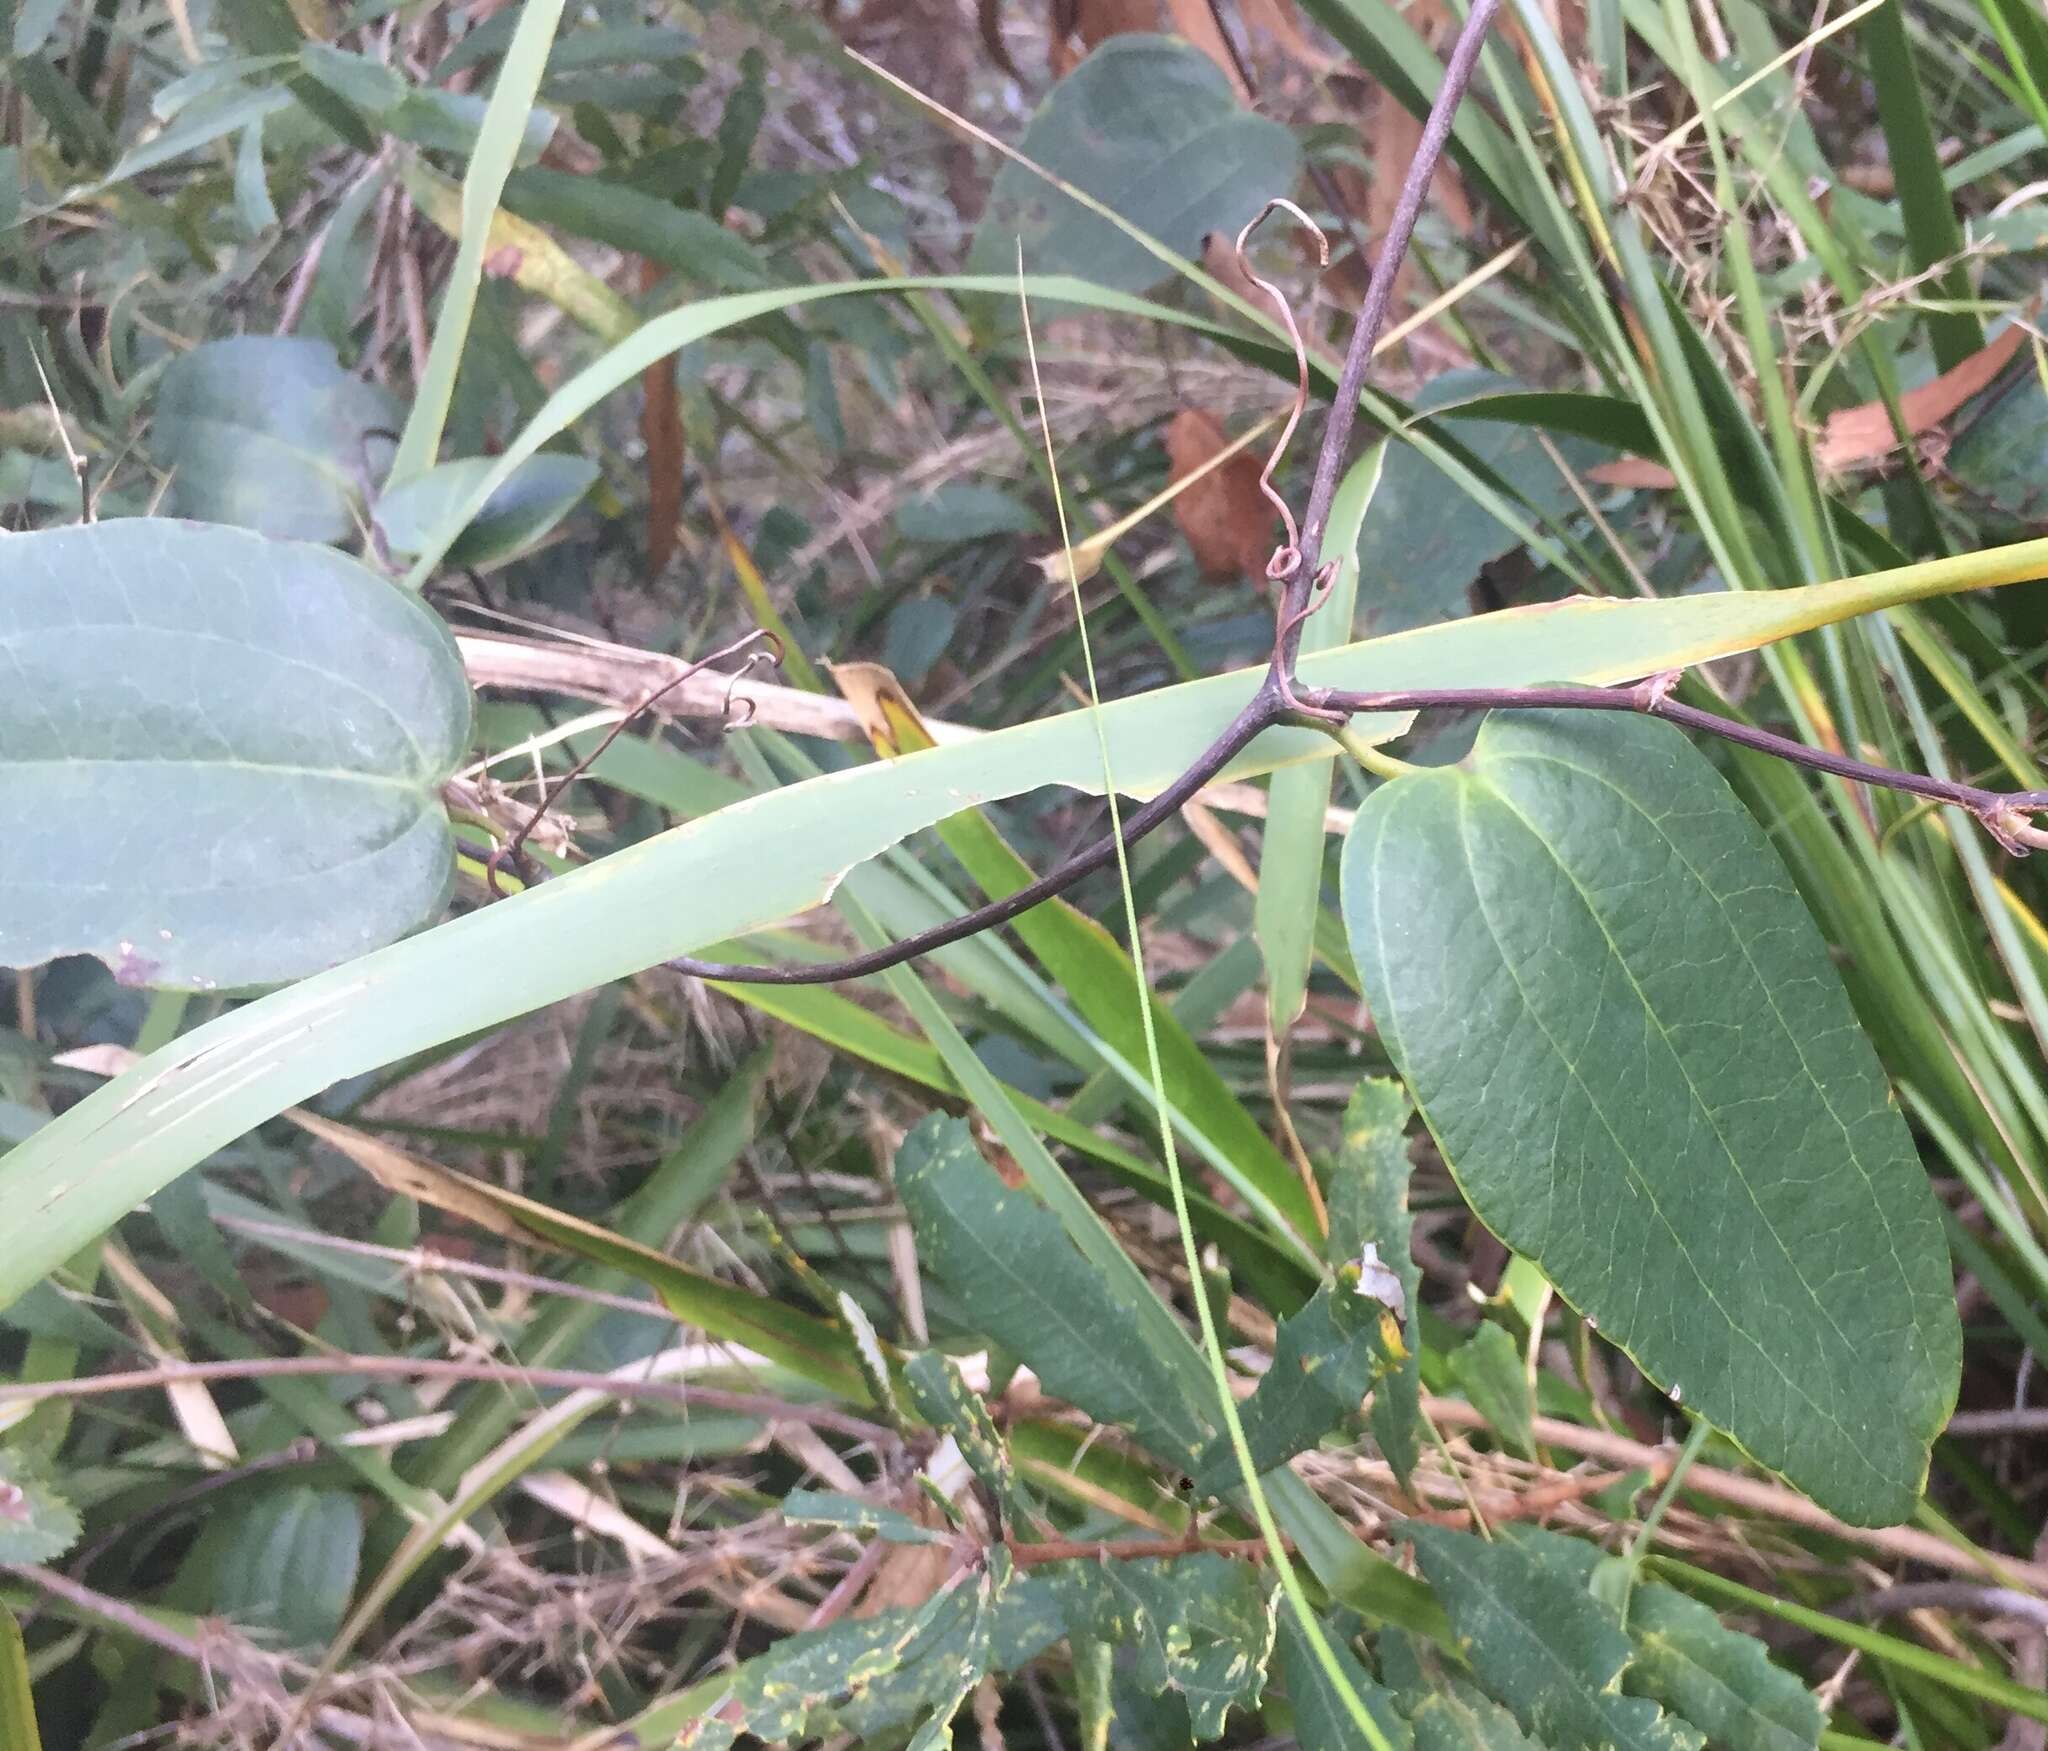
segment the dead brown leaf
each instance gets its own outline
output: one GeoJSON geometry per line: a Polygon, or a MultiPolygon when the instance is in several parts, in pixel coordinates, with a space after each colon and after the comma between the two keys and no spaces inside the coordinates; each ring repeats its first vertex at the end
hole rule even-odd
{"type": "MultiPolygon", "coordinates": [[[[2015,321],[1984,347],[1945,372],[1898,398],[1907,435],[1918,438],[1941,423],[1994,380],[2027,336],[2027,328],[2015,321]]],[[[1883,403],[1871,402],[1829,415],[1815,454],[1823,469],[1836,470],[1872,462],[1901,447],[1883,403]]]]}
{"type": "Polygon", "coordinates": [[[1174,31],[1210,58],[1229,80],[1240,102],[1249,103],[1251,95],[1235,55],[1225,38],[1209,0],[1166,0],[1174,31]]]}
{"type": "MultiPolygon", "coordinates": [[[[1193,484],[1174,500],[1174,512],[1204,578],[1262,577],[1276,539],[1276,518],[1260,487],[1261,461],[1252,455],[1238,454],[1193,484]]],[[[1220,424],[1210,413],[1184,408],[1167,427],[1166,442],[1173,481],[1178,482],[1215,457],[1230,442],[1220,424]]]]}
{"type": "Polygon", "coordinates": [[[1114,35],[1158,31],[1161,19],[1160,0],[1055,0],[1048,38],[1048,66],[1054,79],[1063,78],[1087,53],[1114,35]],[[1077,35],[1081,43],[1077,51],[1072,41],[1077,35]]]}
{"type": "MultiPolygon", "coordinates": [[[[1899,408],[1908,438],[1918,438],[1934,430],[1995,380],[2028,336],[2029,329],[2017,320],[1988,344],[1947,371],[1899,397],[1899,408]]],[[[1815,446],[1815,459],[1824,471],[1836,472],[1877,462],[1902,446],[1883,401],[1873,401],[1831,413],[1815,446]]],[[[1678,483],[1668,468],[1644,458],[1624,457],[1588,469],[1588,478],[1603,486],[1668,490],[1678,483]]]]}
{"type": "Polygon", "coordinates": [[[1312,72],[1324,72],[1343,63],[1317,49],[1306,36],[1294,0],[1239,0],[1239,13],[1249,33],[1269,39],[1299,65],[1312,72]]]}
{"type": "MultiPolygon", "coordinates": [[[[676,549],[685,459],[685,436],[672,357],[652,363],[643,374],[643,398],[640,427],[645,448],[648,488],[646,569],[650,583],[663,575],[676,549]]],[[[643,259],[639,267],[641,292],[652,292],[661,279],[663,270],[656,263],[643,259]]]]}

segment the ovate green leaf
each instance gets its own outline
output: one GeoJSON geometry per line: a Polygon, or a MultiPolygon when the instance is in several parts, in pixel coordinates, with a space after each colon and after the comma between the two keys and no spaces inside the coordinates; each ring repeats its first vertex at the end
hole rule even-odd
{"type": "Polygon", "coordinates": [[[1347,927],[1375,1018],[1475,1212],[1662,1385],[1842,1517],[1869,1525],[1909,1515],[1957,1391],[1960,1340],[1939,1214],[1903,1123],[1819,934],[1758,827],[1706,761],[1677,730],[1644,719],[1559,713],[1495,717],[1483,729],[1469,767],[1403,777],[1369,799],[1346,846],[1343,881],[1347,927]]]}
{"type": "MultiPolygon", "coordinates": [[[[1286,127],[1243,109],[1226,77],[1206,55],[1178,38],[1126,33],[1104,43],[1050,92],[1020,144],[1023,157],[1097,199],[1136,227],[1185,257],[1197,256],[1205,232],[1234,235],[1271,197],[1290,193],[1299,170],[1299,149],[1286,127]]],[[[982,273],[1014,271],[1020,239],[1026,266],[1037,273],[1081,272],[1100,285],[1139,292],[1166,279],[1172,270],[1118,227],[1081,206],[1022,164],[1003,163],[969,254],[970,270],[982,273]]]]}
{"type": "Polygon", "coordinates": [[[270,536],[332,543],[346,541],[359,530],[366,494],[387,465],[398,411],[388,394],[344,371],[331,347],[319,340],[249,335],[205,343],[173,360],[161,379],[149,440],[152,457],[171,475],[165,510],[179,517],[239,525],[270,536]]]}
{"type": "Polygon", "coordinates": [[[912,540],[944,544],[963,542],[1007,534],[1035,534],[1043,531],[1043,521],[1036,511],[1013,494],[985,483],[960,480],[947,482],[922,497],[904,500],[896,509],[894,520],[899,533],[912,540]]]}
{"type": "MultiPolygon", "coordinates": [[[[1379,482],[1357,542],[1361,582],[1356,611],[1360,631],[1388,633],[1459,617],[1470,611],[1470,589],[1483,568],[1519,547],[1520,537],[1478,500],[1457,489],[1434,462],[1399,436],[1389,436],[1379,482]]],[[[1528,513],[1557,514],[1577,507],[1572,485],[1552,455],[1579,472],[1602,457],[1602,447],[1564,432],[1548,440],[1537,425],[1462,418],[1449,433],[1513,495],[1505,501],[1528,513]]],[[[1517,391],[1514,382],[1483,370],[1463,369],[1441,374],[1423,386],[1412,403],[1418,415],[1471,405],[1517,391]]]]}
{"type": "Polygon", "coordinates": [[[9,823],[11,853],[0,867],[0,965],[29,966],[63,953],[94,953],[132,983],[192,989],[291,980],[396,939],[438,910],[452,875],[451,834],[437,793],[466,750],[471,697],[453,639],[430,609],[345,556],[317,546],[271,541],[241,530],[134,518],[9,537],[0,610],[0,811],[9,823]]]}
{"type": "Polygon", "coordinates": [[[1630,1645],[1568,1566],[1545,1561],[1539,1551],[1505,1531],[1490,1542],[1442,1528],[1416,1524],[1408,1528],[1425,1575],[1451,1618],[1459,1646],[1483,1687],[1509,1709],[1523,1728],[1549,1744],[1576,1747],[1611,1746],[1620,1751],[1695,1751],[1705,1742],[1695,1730],[1664,1715],[1653,1701],[1620,1694],[1620,1678],[1630,1658],[1630,1645]]]}

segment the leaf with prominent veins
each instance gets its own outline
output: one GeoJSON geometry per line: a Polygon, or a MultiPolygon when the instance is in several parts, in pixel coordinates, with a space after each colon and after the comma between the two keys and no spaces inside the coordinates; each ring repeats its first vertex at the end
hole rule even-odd
{"type": "Polygon", "coordinates": [[[1702,755],[1678,731],[1642,718],[1535,712],[1488,720],[1467,770],[1442,769],[1384,786],[1361,811],[1346,851],[1342,889],[1353,950],[1377,1023],[1476,1213],[1662,1386],[1844,1519],[1874,1525],[1908,1517],[1957,1392],[1960,1338],[1938,1209],[1873,1049],[1860,1031],[1826,946],[1762,832],[1702,755]]]}

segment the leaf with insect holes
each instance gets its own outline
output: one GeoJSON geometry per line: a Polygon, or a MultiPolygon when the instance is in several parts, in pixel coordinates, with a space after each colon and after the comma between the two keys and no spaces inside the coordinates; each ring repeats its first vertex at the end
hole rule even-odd
{"type": "Polygon", "coordinates": [[[904,1382],[913,1407],[932,1427],[951,1436],[970,1470],[1010,1516],[1028,1524],[1039,1518],[1037,1506],[1021,1486],[1007,1446],[982,1397],[971,1389],[951,1359],[935,1351],[921,1351],[907,1358],[903,1366],[904,1382]]]}
{"type": "Polygon", "coordinates": [[[1445,1670],[1435,1651],[1424,1642],[1390,1626],[1379,1631],[1375,1648],[1385,1683],[1405,1716],[1415,1751],[1545,1751],[1539,1743],[1522,1732],[1512,1715],[1461,1675],[1445,1670]]]}
{"type": "MultiPolygon", "coordinates": [[[[1271,1365],[1240,1413],[1255,1470],[1263,1473],[1304,1451],[1357,1412],[1377,1381],[1405,1354],[1396,1323],[1381,1302],[1365,1291],[1356,1263],[1339,1267],[1335,1283],[1324,1283],[1306,1305],[1280,1323],[1271,1365]]],[[[1238,1464],[1230,1441],[1219,1436],[1194,1471],[1197,1490],[1217,1495],[1239,1484],[1238,1464]]]]}
{"type": "MultiPolygon", "coordinates": [[[[1106,42],[1049,93],[1027,129],[1019,150],[1031,163],[1071,184],[1184,258],[1198,255],[1207,232],[1234,234],[1273,196],[1291,191],[1300,167],[1300,150],[1287,127],[1242,108],[1228,78],[1198,50],[1173,37],[1127,33],[1106,42]]],[[[1025,266],[1035,273],[1074,271],[1103,286],[1138,292],[1167,279],[1174,270],[1115,224],[1077,203],[1024,164],[1006,160],[996,177],[968,258],[971,272],[1014,272],[1020,244],[1025,266]]],[[[999,320],[1014,320],[1014,309],[999,307],[999,320]]]]}
{"type": "Polygon", "coordinates": [[[983,1570],[961,1574],[920,1606],[890,1610],[792,1635],[740,1668],[716,1713],[765,1743],[790,1743],[842,1733],[866,1740],[928,1716],[923,1740],[934,1748],[947,1743],[943,1727],[985,1671],[1012,1670],[1034,1658],[1062,1634],[1055,1589],[1038,1575],[1014,1573],[1000,1547],[983,1570]]]}
{"type": "Polygon", "coordinates": [[[396,939],[437,912],[452,882],[452,838],[438,791],[467,751],[471,696],[453,639],[431,609],[349,558],[317,545],[272,541],[239,529],[132,518],[9,537],[0,626],[9,675],[0,690],[0,811],[11,825],[13,855],[0,868],[0,965],[32,966],[59,954],[93,953],[126,982],[187,990],[290,981],[396,939]]]}
{"type": "Polygon", "coordinates": [[[1345,848],[1342,883],[1347,930],[1375,1021],[1475,1213],[1660,1384],[1838,1515],[1861,1524],[1892,1524],[1910,1515],[1958,1389],[1960,1338],[1946,1245],[1930,1184],[1824,943],[1767,839],[1709,762],[1674,728],[1645,719],[1558,712],[1494,715],[1482,729],[1468,768],[1423,772],[1380,787],[1361,810],[1345,848]]]}
{"type": "Polygon", "coordinates": [[[171,515],[244,527],[272,537],[335,543],[347,541],[360,529],[369,492],[388,464],[400,411],[388,394],[344,371],[332,347],[321,341],[289,337],[246,335],[201,344],[174,359],[160,378],[149,439],[151,455],[171,476],[165,508],[171,515]]]}
{"type": "Polygon", "coordinates": [[[1069,1635],[1135,1650],[1137,1682],[1149,1692],[1175,1691],[1186,1701],[1194,1737],[1200,1741],[1220,1735],[1230,1709],[1258,1704],[1274,1644],[1277,1592],[1249,1562],[1207,1552],[1182,1558],[1048,1564],[1040,1574],[1057,1589],[1069,1635]]]}

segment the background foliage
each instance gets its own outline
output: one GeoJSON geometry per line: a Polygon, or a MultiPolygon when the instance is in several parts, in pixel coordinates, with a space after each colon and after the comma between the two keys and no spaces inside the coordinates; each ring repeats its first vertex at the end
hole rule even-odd
{"type": "MultiPolygon", "coordinates": [[[[16,0],[0,12],[0,962],[17,968],[0,1062],[0,1743],[594,1747],[819,1738],[1025,1746],[2041,1746],[2048,1731],[2048,1559],[2036,1359],[2048,1345],[2048,939],[2039,874],[1964,815],[1625,718],[1381,714],[1262,736],[1174,825],[1014,927],[841,987],[701,981],[665,958],[825,959],[1010,892],[1104,830],[1104,794],[1163,787],[1249,696],[1272,638],[1261,462],[1296,369],[1282,323],[1226,241],[1278,194],[1319,216],[1334,260],[1276,222],[1249,254],[1297,312],[1321,403],[1461,10],[1432,0],[690,6],[654,0],[16,0]],[[765,632],[784,658],[680,671],[765,632]]],[[[2041,787],[2041,272],[2048,31],[2026,0],[1875,0],[1816,13],[1749,0],[1510,5],[1439,173],[1339,496],[1303,678],[1352,689],[1612,683],[1684,668],[1679,696],[1829,751],[2009,790],[2041,787]]],[[[1276,476],[1302,502],[1316,417],[1276,476]]]]}

